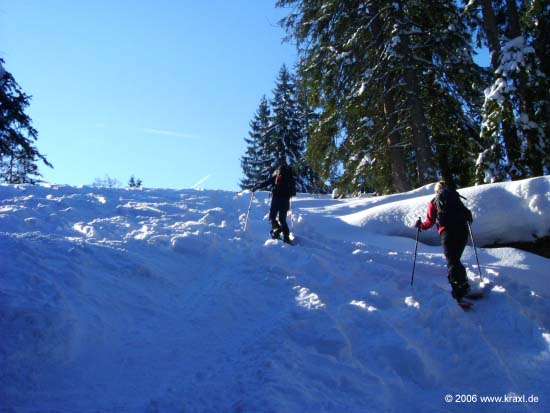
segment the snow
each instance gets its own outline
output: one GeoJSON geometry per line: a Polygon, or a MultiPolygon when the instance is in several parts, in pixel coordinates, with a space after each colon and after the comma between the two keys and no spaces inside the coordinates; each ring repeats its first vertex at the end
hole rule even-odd
{"type": "Polygon", "coordinates": [[[510,88],[506,80],[502,78],[497,78],[494,83],[491,87],[484,90],[485,100],[492,100],[496,101],[501,105],[504,100],[504,96],[510,93],[510,88]]]}
{"type": "Polygon", "coordinates": [[[246,234],[242,230],[250,198],[250,192],[145,189],[133,190],[60,186],[0,185],[0,412],[447,412],[549,411],[550,390],[545,384],[550,373],[550,291],[548,259],[512,248],[490,249],[481,246],[497,242],[528,240],[550,234],[550,177],[460,189],[474,215],[473,232],[483,276],[480,280],[473,247],[468,246],[462,258],[473,285],[483,282],[491,293],[466,314],[451,300],[444,259],[435,229],[420,234],[414,284],[410,284],[416,232],[413,221],[423,215],[433,194],[433,184],[402,194],[381,197],[346,199],[301,194],[293,200],[293,225],[297,246],[267,240],[269,197],[264,191],[255,195],[246,234]],[[480,403],[479,396],[502,396],[507,394],[536,395],[540,403],[480,403]],[[478,403],[466,405],[445,402],[445,395],[477,395],[478,403]]]}
{"type": "Polygon", "coordinates": [[[525,39],[522,35],[508,41],[503,45],[501,62],[495,73],[508,77],[512,72],[516,72],[520,70],[520,67],[525,66],[525,56],[534,53],[534,49],[530,46],[526,45],[525,39]]]}
{"type": "MultiPolygon", "coordinates": [[[[484,93],[486,101],[493,100],[501,104],[504,100],[504,96],[513,92],[515,86],[507,80],[515,73],[520,71],[522,67],[526,66],[526,61],[525,57],[530,54],[534,53],[534,49],[526,43],[524,36],[519,36],[506,42],[503,46],[499,66],[495,71],[496,79],[490,88],[485,89],[484,93]]],[[[538,127],[530,124],[529,128],[538,127]]]]}

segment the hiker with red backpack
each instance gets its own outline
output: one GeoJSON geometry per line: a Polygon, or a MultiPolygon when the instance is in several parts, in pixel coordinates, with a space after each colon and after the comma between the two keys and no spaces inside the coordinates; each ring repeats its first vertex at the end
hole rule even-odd
{"type": "Polygon", "coordinates": [[[291,167],[287,164],[286,159],[282,158],[279,162],[278,166],[275,170],[270,178],[252,188],[252,192],[270,187],[272,192],[272,197],[269,216],[271,227],[270,234],[273,239],[280,239],[281,232],[283,235],[283,241],[287,243],[291,243],[290,236],[290,231],[286,220],[287,214],[290,208],[290,198],[296,195],[296,188],[295,179],[291,167]]]}
{"type": "Polygon", "coordinates": [[[456,299],[459,304],[463,304],[463,298],[468,296],[470,289],[465,268],[460,260],[466,245],[469,233],[469,225],[473,220],[471,211],[462,203],[460,194],[454,189],[448,186],[444,181],[439,181],[435,187],[435,196],[429,203],[426,219],[424,222],[419,218],[415,225],[418,230],[427,230],[436,225],[440,236],[443,249],[447,262],[448,276],[448,280],[452,288],[452,296],[456,299]]]}

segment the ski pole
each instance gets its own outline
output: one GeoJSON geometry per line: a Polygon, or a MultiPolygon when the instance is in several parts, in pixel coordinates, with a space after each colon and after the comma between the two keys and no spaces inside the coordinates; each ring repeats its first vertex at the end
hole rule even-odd
{"type": "Polygon", "coordinates": [[[290,198],[290,209],[291,225],[291,229],[293,233],[294,231],[294,217],[292,207],[292,198],[290,198]]]}
{"type": "Polygon", "coordinates": [[[472,242],[472,246],[473,246],[477,263],[479,273],[480,277],[480,282],[483,277],[481,271],[480,265],[476,248],[472,231],[471,227],[470,222],[467,222],[472,242]]]}
{"type": "MultiPolygon", "coordinates": [[[[420,230],[420,227],[417,228],[416,240],[414,257],[412,274],[411,279],[411,286],[413,285],[415,268],[417,254],[418,242],[420,230]]],[[[419,220],[421,219],[419,216],[419,220]]]]}
{"type": "Polygon", "coordinates": [[[243,232],[246,232],[247,225],[251,208],[255,192],[253,190],[252,192],[249,204],[248,209],[246,216],[245,223],[244,227],[243,232]]]}

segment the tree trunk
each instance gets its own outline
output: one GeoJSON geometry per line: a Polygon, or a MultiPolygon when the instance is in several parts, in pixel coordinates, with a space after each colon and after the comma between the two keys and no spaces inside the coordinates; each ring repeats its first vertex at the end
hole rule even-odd
{"type": "Polygon", "coordinates": [[[440,140],[436,154],[442,180],[451,185],[455,185],[452,172],[449,163],[449,150],[448,137],[442,136],[444,137],[440,137],[440,140]]]}
{"type": "Polygon", "coordinates": [[[420,97],[420,90],[417,72],[410,58],[409,40],[407,36],[403,36],[401,41],[405,59],[404,77],[406,85],[407,105],[410,116],[410,123],[416,151],[416,160],[419,184],[424,185],[434,181],[436,177],[433,165],[431,147],[427,129],[423,103],[420,97]]]}
{"type": "Polygon", "coordinates": [[[511,39],[515,38],[521,35],[521,29],[518,11],[514,0],[506,0],[507,7],[508,27],[507,29],[508,33],[508,37],[511,39]]]}
{"type": "MultiPolygon", "coordinates": [[[[397,192],[405,192],[411,190],[412,186],[407,173],[406,166],[406,157],[401,134],[398,129],[398,117],[395,108],[394,101],[395,97],[392,91],[394,84],[390,75],[384,86],[384,96],[383,100],[385,117],[385,123],[387,139],[388,151],[390,161],[391,175],[393,190],[397,192]]],[[[377,47],[383,48],[383,38],[382,27],[379,16],[378,2],[373,2],[370,9],[373,16],[372,25],[373,36],[377,39],[377,47]]]]}
{"type": "Polygon", "coordinates": [[[500,59],[501,52],[497,26],[494,11],[492,4],[492,0],[482,0],[483,22],[486,37],[489,45],[489,49],[491,60],[491,66],[494,71],[498,68],[500,59]]]}
{"type": "Polygon", "coordinates": [[[398,192],[405,192],[411,190],[412,186],[408,177],[406,169],[406,160],[404,148],[402,144],[402,139],[401,135],[397,129],[398,118],[395,109],[393,95],[390,91],[386,90],[384,92],[384,110],[386,117],[386,125],[388,129],[387,140],[391,169],[392,183],[394,190],[398,192]]]}

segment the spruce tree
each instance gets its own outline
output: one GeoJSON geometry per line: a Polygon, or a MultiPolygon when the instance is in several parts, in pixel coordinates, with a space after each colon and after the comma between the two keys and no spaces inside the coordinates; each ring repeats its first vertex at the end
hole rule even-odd
{"type": "MultiPolygon", "coordinates": [[[[550,4],[544,0],[532,0],[524,4],[521,11],[521,21],[525,23],[524,29],[527,33],[528,42],[533,48],[535,52],[528,55],[528,64],[530,68],[537,68],[532,74],[530,91],[532,99],[536,108],[534,121],[542,131],[542,135],[529,149],[529,162],[535,163],[542,158],[542,174],[550,174],[550,96],[548,92],[550,88],[550,4]]],[[[537,167],[533,164],[532,169],[534,175],[538,174],[537,167]]]]}
{"type": "Polygon", "coordinates": [[[287,67],[283,65],[276,80],[276,84],[271,102],[272,114],[270,119],[271,125],[269,140],[264,150],[267,150],[270,159],[277,161],[281,159],[286,159],[286,162],[294,168],[296,177],[296,186],[298,192],[307,192],[309,189],[305,178],[301,173],[301,168],[305,147],[304,137],[302,124],[300,120],[298,106],[296,98],[296,86],[292,74],[288,71],[287,67]]]}
{"type": "Polygon", "coordinates": [[[339,188],[349,192],[365,191],[390,192],[407,190],[416,185],[429,182],[442,175],[457,176],[463,181],[470,179],[457,160],[461,157],[472,159],[477,143],[476,122],[479,118],[480,101],[474,90],[483,82],[482,72],[473,62],[470,32],[454,2],[400,0],[389,3],[381,0],[358,1],[315,0],[280,0],[277,4],[281,7],[291,6],[293,10],[282,22],[290,38],[296,40],[301,59],[300,77],[309,87],[320,114],[308,143],[308,156],[313,167],[325,178],[337,171],[339,188]],[[444,121],[448,115],[453,122],[444,121]]]}
{"type": "Polygon", "coordinates": [[[3,66],[4,60],[0,58],[0,180],[9,183],[37,183],[41,175],[38,170],[37,163],[41,160],[46,166],[53,167],[43,155],[39,153],[35,145],[39,133],[32,126],[30,117],[24,112],[29,105],[30,97],[23,93],[12,75],[3,66]]]}
{"type": "MultiPolygon", "coordinates": [[[[297,112],[296,114],[301,126],[301,132],[306,149],[311,136],[311,132],[312,126],[316,123],[318,116],[309,101],[308,96],[307,84],[296,81],[296,92],[297,112]]],[[[321,177],[310,165],[310,158],[306,152],[300,159],[297,166],[298,175],[303,178],[303,192],[312,193],[328,193],[330,190],[329,186],[325,183],[321,177]]]]}
{"type": "Polygon", "coordinates": [[[520,9],[514,0],[494,2],[489,0],[479,0],[481,15],[477,15],[476,2],[470,2],[468,10],[481,24],[480,31],[483,35],[491,55],[492,84],[485,92],[485,100],[481,134],[483,149],[478,160],[478,182],[486,182],[522,178],[541,175],[548,171],[548,123],[550,119],[550,111],[548,93],[549,80],[547,63],[549,50],[547,34],[550,6],[539,0],[523,2],[520,9]]]}
{"type": "Polygon", "coordinates": [[[267,98],[263,95],[258,108],[253,118],[250,122],[250,127],[249,136],[245,138],[246,146],[245,154],[241,157],[241,165],[244,176],[240,183],[241,189],[251,189],[257,184],[263,182],[270,176],[272,165],[272,160],[268,152],[268,148],[271,141],[271,123],[270,119],[271,113],[267,98]]]}
{"type": "Polygon", "coordinates": [[[296,177],[297,191],[311,193],[326,193],[328,188],[321,178],[310,166],[304,152],[307,139],[311,124],[316,115],[307,101],[307,97],[301,85],[297,85],[293,76],[283,64],[277,77],[272,99],[268,102],[265,96],[261,100],[259,108],[250,123],[249,137],[245,138],[246,146],[245,154],[241,157],[241,165],[244,176],[240,183],[241,189],[249,189],[268,179],[280,160],[285,159],[292,167],[296,177]]]}
{"type": "Polygon", "coordinates": [[[271,117],[273,142],[270,148],[272,158],[276,160],[286,157],[288,164],[296,164],[302,155],[303,147],[303,141],[302,128],[298,116],[298,108],[295,95],[295,85],[291,74],[284,64],[279,73],[271,102],[272,113],[271,117]]]}
{"type": "Polygon", "coordinates": [[[132,175],[128,183],[128,187],[132,189],[141,189],[142,185],[142,180],[139,178],[136,179],[133,175],[132,175]]]}

